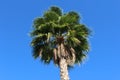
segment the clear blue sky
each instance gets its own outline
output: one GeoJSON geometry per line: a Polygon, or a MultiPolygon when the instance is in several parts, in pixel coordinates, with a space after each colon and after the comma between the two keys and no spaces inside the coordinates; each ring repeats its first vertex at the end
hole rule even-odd
{"type": "Polygon", "coordinates": [[[93,29],[93,36],[90,37],[91,50],[89,53],[87,60],[80,66],[76,65],[75,68],[70,70],[70,74],[71,80],[120,80],[120,0],[1,0],[0,3],[0,80],[59,80],[59,71],[58,67],[55,67],[52,62],[50,65],[45,65],[38,60],[34,60],[32,56],[31,49],[30,45],[29,44],[31,40],[30,36],[27,34],[31,31],[33,19],[37,17],[42,15],[43,12],[53,5],[56,5],[60,7],[66,12],[73,10],[77,12],[81,15],[82,19],[81,21],[87,25],[92,31],[93,29]]]}

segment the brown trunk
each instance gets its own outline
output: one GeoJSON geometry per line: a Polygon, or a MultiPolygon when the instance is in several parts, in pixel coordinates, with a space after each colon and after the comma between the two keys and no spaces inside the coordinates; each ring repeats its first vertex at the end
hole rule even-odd
{"type": "Polygon", "coordinates": [[[69,80],[69,77],[68,72],[66,59],[62,58],[61,57],[59,65],[60,67],[60,74],[61,80],[69,80]]]}
{"type": "Polygon", "coordinates": [[[65,58],[65,54],[64,45],[62,42],[64,41],[60,39],[63,39],[63,37],[59,37],[58,40],[58,44],[59,42],[58,46],[57,50],[58,49],[57,55],[59,59],[60,75],[61,79],[62,80],[71,80],[69,79],[68,70],[68,66],[67,62],[65,58]]]}

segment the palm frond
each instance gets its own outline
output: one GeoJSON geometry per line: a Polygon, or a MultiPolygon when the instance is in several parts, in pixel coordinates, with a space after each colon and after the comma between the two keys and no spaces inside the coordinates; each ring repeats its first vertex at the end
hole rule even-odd
{"type": "Polygon", "coordinates": [[[48,11],[44,14],[44,18],[46,22],[57,21],[59,19],[59,15],[52,11],[48,11]]]}
{"type": "Polygon", "coordinates": [[[46,48],[45,47],[41,57],[41,61],[43,61],[45,63],[49,64],[52,59],[53,55],[53,53],[50,49],[46,48]]]}
{"type": "Polygon", "coordinates": [[[52,11],[59,15],[60,17],[62,14],[62,13],[61,9],[55,6],[51,6],[53,7],[50,7],[50,11],[52,11]]]}
{"type": "Polygon", "coordinates": [[[69,25],[74,24],[78,24],[79,20],[80,19],[78,14],[75,12],[69,12],[69,13],[62,16],[60,20],[60,24],[63,24],[68,23],[69,25]]]}
{"type": "Polygon", "coordinates": [[[86,27],[86,26],[82,24],[77,24],[79,25],[75,25],[72,29],[76,31],[78,36],[82,36],[87,37],[91,34],[91,30],[86,27]]]}
{"type": "Polygon", "coordinates": [[[31,46],[34,46],[39,45],[43,43],[47,40],[47,36],[44,34],[39,34],[39,35],[34,37],[31,43],[31,46]]]}
{"type": "Polygon", "coordinates": [[[33,27],[37,29],[40,25],[45,24],[45,22],[44,18],[36,18],[33,23],[33,27]]]}

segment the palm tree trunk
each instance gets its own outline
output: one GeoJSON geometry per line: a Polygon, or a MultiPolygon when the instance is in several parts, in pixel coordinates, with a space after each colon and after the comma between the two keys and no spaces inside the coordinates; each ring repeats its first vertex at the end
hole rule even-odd
{"type": "Polygon", "coordinates": [[[60,67],[60,74],[61,80],[69,80],[69,78],[67,66],[66,59],[62,58],[61,57],[59,65],[60,67]]]}

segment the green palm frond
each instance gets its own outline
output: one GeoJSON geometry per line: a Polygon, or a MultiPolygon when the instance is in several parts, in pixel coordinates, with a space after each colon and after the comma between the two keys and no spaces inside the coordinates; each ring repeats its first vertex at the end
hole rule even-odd
{"type": "Polygon", "coordinates": [[[48,11],[44,14],[44,18],[46,22],[57,21],[59,19],[59,15],[52,11],[48,11]]]}
{"type": "Polygon", "coordinates": [[[54,27],[57,25],[51,22],[47,22],[49,23],[46,23],[40,26],[36,29],[31,32],[31,36],[35,36],[41,34],[42,33],[43,34],[50,33],[54,33],[55,31],[54,32],[54,27]]]}
{"type": "MultiPolygon", "coordinates": [[[[75,56],[76,54],[76,59],[75,63],[79,63],[78,64],[82,62],[86,57],[87,56],[86,51],[81,48],[83,46],[80,45],[78,45],[74,47],[74,49],[76,53],[75,56]]],[[[87,49],[86,48],[86,50],[87,50],[87,49]]]]}
{"type": "Polygon", "coordinates": [[[79,42],[81,41],[74,37],[68,37],[66,43],[68,45],[72,47],[76,47],[74,46],[80,45],[81,42],[79,42]]]}
{"type": "Polygon", "coordinates": [[[34,46],[33,49],[33,56],[35,59],[39,57],[40,53],[41,49],[40,51],[41,47],[42,46],[34,46]]]}
{"type": "Polygon", "coordinates": [[[50,9],[50,11],[52,11],[59,15],[60,17],[62,14],[62,13],[61,9],[55,6],[52,6],[50,9]]]}
{"type": "Polygon", "coordinates": [[[39,44],[33,47],[33,54],[34,58],[36,58],[40,57],[42,62],[46,63],[50,63],[51,59],[52,61],[53,54],[52,49],[50,49],[47,43],[43,43],[45,44],[39,44]]]}
{"type": "Polygon", "coordinates": [[[77,53],[76,56],[77,56],[76,59],[75,63],[80,64],[78,63],[84,62],[82,61],[86,58],[86,54],[81,53],[77,53]]]}
{"type": "Polygon", "coordinates": [[[87,37],[91,34],[90,28],[89,30],[85,25],[81,24],[76,24],[78,25],[75,25],[72,29],[76,31],[78,36],[82,36],[87,37]]]}
{"type": "Polygon", "coordinates": [[[78,14],[74,12],[69,12],[69,13],[62,16],[60,20],[60,24],[63,24],[68,23],[69,25],[74,24],[78,24],[79,20],[80,19],[78,14]]]}
{"type": "Polygon", "coordinates": [[[33,23],[33,27],[37,29],[40,25],[45,24],[45,22],[44,18],[36,18],[33,23]]]}
{"type": "Polygon", "coordinates": [[[51,51],[49,48],[44,47],[44,49],[42,50],[44,50],[41,57],[41,61],[43,61],[45,63],[49,64],[52,59],[53,55],[52,49],[51,51]]]}
{"type": "Polygon", "coordinates": [[[88,42],[88,40],[84,38],[81,38],[81,42],[82,42],[80,46],[80,47],[83,51],[88,52],[90,50],[88,42]]]}
{"type": "Polygon", "coordinates": [[[35,46],[41,43],[46,40],[47,40],[47,35],[43,34],[39,34],[38,36],[34,37],[31,43],[31,46],[35,46]]]}
{"type": "Polygon", "coordinates": [[[80,19],[80,18],[79,14],[73,11],[72,11],[68,13],[69,16],[73,16],[70,18],[74,18],[72,19],[73,21],[73,23],[78,24],[80,19]]]}

